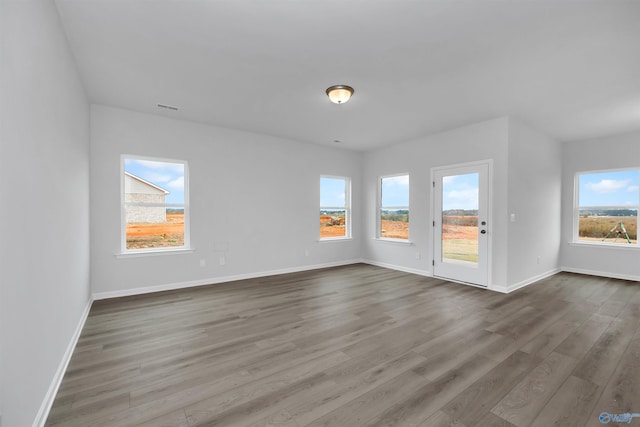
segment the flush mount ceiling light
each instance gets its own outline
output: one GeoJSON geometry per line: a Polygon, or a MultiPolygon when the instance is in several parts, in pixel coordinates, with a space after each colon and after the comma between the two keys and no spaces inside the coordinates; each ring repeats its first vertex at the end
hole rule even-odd
{"type": "Polygon", "coordinates": [[[355,90],[351,87],[346,85],[335,85],[326,89],[326,93],[331,101],[332,102],[337,104],[341,104],[347,102],[353,94],[355,90]]]}

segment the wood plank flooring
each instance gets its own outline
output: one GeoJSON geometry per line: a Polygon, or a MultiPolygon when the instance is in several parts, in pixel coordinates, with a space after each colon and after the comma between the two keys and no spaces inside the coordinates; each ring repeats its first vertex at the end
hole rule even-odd
{"type": "Polygon", "coordinates": [[[640,413],[640,283],[562,273],[507,295],[363,264],[346,266],[103,301],[94,303],[47,421],[47,426],[343,426],[599,426],[599,413],[640,413]]]}

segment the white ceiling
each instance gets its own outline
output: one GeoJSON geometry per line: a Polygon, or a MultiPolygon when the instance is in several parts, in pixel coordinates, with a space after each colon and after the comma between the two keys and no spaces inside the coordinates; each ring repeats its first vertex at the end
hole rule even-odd
{"type": "Polygon", "coordinates": [[[365,150],[504,115],[514,115],[559,140],[574,140],[640,130],[640,0],[55,0],[91,102],[321,144],[337,145],[334,140],[344,141],[340,147],[365,150]],[[333,84],[347,84],[356,88],[353,98],[345,105],[330,104],[324,89],[333,84]],[[158,103],[179,106],[178,112],[157,108],[158,103]]]}

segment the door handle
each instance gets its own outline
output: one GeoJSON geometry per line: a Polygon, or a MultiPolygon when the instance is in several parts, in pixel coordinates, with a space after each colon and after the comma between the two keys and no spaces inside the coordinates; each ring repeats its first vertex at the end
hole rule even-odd
{"type": "Polygon", "coordinates": [[[481,230],[480,233],[482,234],[486,234],[486,230],[481,230]]]}

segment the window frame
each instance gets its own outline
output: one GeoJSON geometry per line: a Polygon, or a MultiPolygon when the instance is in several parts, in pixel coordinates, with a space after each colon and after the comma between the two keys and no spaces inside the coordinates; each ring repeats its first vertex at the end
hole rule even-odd
{"type": "Polygon", "coordinates": [[[345,236],[327,237],[320,237],[320,229],[318,229],[319,235],[319,241],[325,242],[326,241],[335,241],[352,239],[352,225],[351,202],[351,177],[321,174],[318,180],[319,188],[319,213],[323,210],[330,210],[332,209],[345,211],[345,236]],[[322,178],[337,179],[345,180],[345,207],[327,206],[323,206],[321,201],[322,191],[321,182],[322,178]]]}
{"type": "MultiPolygon", "coordinates": [[[[191,252],[190,229],[189,184],[189,166],[188,161],[184,160],[125,154],[120,155],[120,252],[116,255],[123,256],[133,256],[156,255],[179,252],[191,252]],[[157,248],[127,249],[127,245],[126,226],[127,228],[125,197],[125,160],[143,160],[157,162],[182,164],[184,169],[184,204],[179,206],[183,206],[184,212],[184,232],[183,245],[157,248]]],[[[177,204],[165,204],[166,207],[177,206],[177,204]]]]}
{"type": "Polygon", "coordinates": [[[410,203],[411,181],[409,173],[396,173],[398,174],[382,175],[378,177],[377,205],[376,224],[376,239],[380,240],[403,243],[411,243],[410,237],[410,226],[411,222],[410,211],[410,203]],[[405,206],[382,206],[382,195],[383,179],[390,178],[400,177],[402,176],[406,176],[409,182],[408,189],[408,201],[409,205],[405,206]],[[381,235],[382,231],[381,223],[382,217],[382,208],[398,210],[407,210],[407,214],[409,219],[408,224],[407,239],[399,238],[385,237],[381,235]]]}
{"type": "Polygon", "coordinates": [[[636,209],[636,229],[640,224],[640,191],[639,189],[637,204],[632,206],[580,206],[580,177],[583,175],[589,175],[605,173],[628,171],[634,171],[640,175],[640,166],[636,167],[629,167],[609,169],[605,169],[582,171],[576,172],[574,176],[574,190],[572,219],[573,223],[572,239],[569,243],[573,245],[580,245],[595,246],[609,248],[623,248],[629,250],[636,250],[640,249],[640,239],[636,236],[636,243],[627,243],[624,239],[621,243],[615,242],[591,241],[580,239],[579,233],[580,231],[580,213],[581,209],[589,208],[594,209],[636,209]]]}

